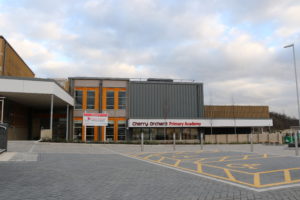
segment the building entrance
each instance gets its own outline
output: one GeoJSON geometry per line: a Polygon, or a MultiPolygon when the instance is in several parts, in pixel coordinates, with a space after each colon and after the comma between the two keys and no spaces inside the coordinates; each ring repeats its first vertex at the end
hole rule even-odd
{"type": "Polygon", "coordinates": [[[4,119],[4,98],[2,97],[0,97],[0,123],[3,123],[4,119]]]}

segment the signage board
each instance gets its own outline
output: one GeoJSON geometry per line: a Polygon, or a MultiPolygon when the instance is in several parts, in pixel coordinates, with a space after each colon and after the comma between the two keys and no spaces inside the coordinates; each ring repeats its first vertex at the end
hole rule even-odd
{"type": "Polygon", "coordinates": [[[86,126],[107,126],[108,122],[108,114],[106,113],[84,113],[83,116],[83,125],[86,126]]]}
{"type": "Polygon", "coordinates": [[[240,127],[263,127],[270,126],[274,125],[272,119],[129,119],[128,122],[128,126],[132,128],[137,127],[158,127],[156,128],[163,127],[235,127],[233,126],[240,127]]]}
{"type": "Polygon", "coordinates": [[[129,127],[201,127],[201,121],[197,119],[194,120],[190,119],[168,119],[164,120],[150,119],[130,119],[129,122],[129,127]]]}

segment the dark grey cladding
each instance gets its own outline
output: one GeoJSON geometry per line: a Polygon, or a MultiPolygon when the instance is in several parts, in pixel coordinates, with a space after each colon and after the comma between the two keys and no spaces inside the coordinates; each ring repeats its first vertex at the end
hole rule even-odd
{"type": "Polygon", "coordinates": [[[129,118],[136,119],[188,119],[203,118],[203,83],[180,83],[176,82],[134,81],[129,81],[129,118]]]}

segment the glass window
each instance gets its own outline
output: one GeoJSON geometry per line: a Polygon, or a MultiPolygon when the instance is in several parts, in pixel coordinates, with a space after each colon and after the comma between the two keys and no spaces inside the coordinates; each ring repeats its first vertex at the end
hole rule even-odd
{"type": "Polygon", "coordinates": [[[114,109],[114,91],[107,91],[106,96],[106,101],[107,99],[106,104],[107,104],[106,107],[108,109],[114,109]]]}
{"type": "Polygon", "coordinates": [[[87,109],[94,109],[95,107],[95,91],[87,91],[87,109]]]}
{"type": "Polygon", "coordinates": [[[73,140],[82,140],[82,123],[80,122],[75,122],[74,125],[74,131],[73,140]]]}
{"type": "Polygon", "coordinates": [[[75,90],[75,109],[82,109],[82,105],[83,91],[79,90],[75,90]]]}
{"type": "Polygon", "coordinates": [[[86,141],[93,141],[94,139],[94,127],[92,126],[87,126],[86,129],[87,133],[86,134],[86,141]]]}
{"type": "Polygon", "coordinates": [[[126,127],[126,121],[120,121],[122,120],[118,121],[118,140],[125,140],[126,136],[125,135],[126,131],[125,133],[126,127]]]}
{"type": "Polygon", "coordinates": [[[111,140],[111,142],[114,138],[114,121],[108,121],[108,125],[106,127],[106,140],[111,140]]]}
{"type": "Polygon", "coordinates": [[[118,109],[125,109],[126,107],[126,91],[119,91],[118,94],[118,109]]]}

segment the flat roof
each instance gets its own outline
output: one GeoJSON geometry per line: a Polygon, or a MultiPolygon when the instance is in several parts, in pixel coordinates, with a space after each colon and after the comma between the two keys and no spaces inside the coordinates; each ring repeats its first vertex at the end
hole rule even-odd
{"type": "Polygon", "coordinates": [[[54,97],[54,105],[59,106],[64,106],[69,105],[74,106],[74,100],[72,96],[58,84],[55,80],[51,79],[32,78],[12,77],[8,77],[0,76],[0,95],[7,98],[11,100],[28,106],[35,107],[49,107],[50,103],[51,95],[55,96],[54,97]]]}

